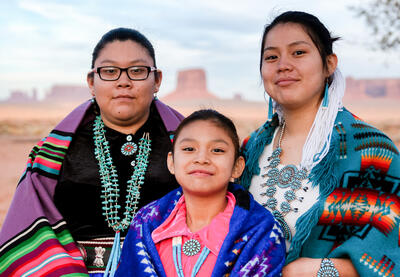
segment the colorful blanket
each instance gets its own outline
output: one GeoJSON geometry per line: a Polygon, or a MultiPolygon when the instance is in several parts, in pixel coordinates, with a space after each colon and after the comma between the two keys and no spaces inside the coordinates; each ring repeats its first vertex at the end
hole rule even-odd
{"type": "MultiPolygon", "coordinates": [[[[26,169],[19,182],[11,205],[0,234],[0,276],[87,276],[87,272],[79,250],[76,246],[63,218],[56,208],[53,202],[54,193],[63,160],[76,131],[81,122],[88,119],[86,112],[91,104],[89,100],[74,110],[45,138],[36,145],[30,153],[26,169]]],[[[156,100],[155,104],[168,132],[174,130],[182,119],[181,115],[161,102],[156,100]]]]}
{"type": "MultiPolygon", "coordinates": [[[[234,195],[236,199],[236,205],[230,221],[229,232],[222,245],[212,276],[279,276],[284,262],[285,248],[283,234],[278,224],[269,212],[256,202],[249,193],[245,191],[238,185],[230,184],[229,189],[234,195]]],[[[115,276],[165,276],[164,269],[151,235],[152,231],[158,227],[171,213],[182,193],[181,189],[177,189],[164,197],[143,207],[136,216],[131,225],[123,247],[120,264],[115,276]]]]}
{"type": "MultiPolygon", "coordinates": [[[[296,221],[296,233],[293,239],[287,258],[287,264],[299,257],[310,257],[314,258],[331,257],[350,258],[360,276],[400,276],[400,159],[398,150],[391,140],[383,133],[360,119],[345,109],[337,114],[329,152],[319,164],[312,169],[309,178],[313,186],[319,186],[320,196],[319,201],[296,221]]],[[[271,143],[273,133],[277,125],[277,119],[266,123],[252,135],[244,145],[244,152],[246,159],[246,168],[242,177],[241,184],[248,189],[252,176],[260,173],[258,158],[267,144],[271,143]]]]}

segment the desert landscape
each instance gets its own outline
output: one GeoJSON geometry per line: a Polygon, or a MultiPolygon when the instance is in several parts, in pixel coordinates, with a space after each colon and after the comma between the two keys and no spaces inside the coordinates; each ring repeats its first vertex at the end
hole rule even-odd
{"type": "MultiPolygon", "coordinates": [[[[31,94],[18,90],[12,91],[8,100],[0,103],[0,156],[0,171],[0,228],[3,222],[19,179],[24,170],[28,155],[31,149],[40,139],[48,134],[57,124],[61,120],[78,105],[90,97],[88,86],[76,85],[59,85],[55,84],[43,100],[38,100],[36,90],[31,94]]],[[[220,99],[212,92],[208,90],[205,70],[199,68],[179,71],[177,77],[176,89],[160,99],[186,116],[197,109],[208,108],[215,109],[231,118],[236,125],[241,140],[262,124],[267,119],[267,105],[263,102],[252,102],[244,100],[240,95],[235,95],[233,99],[220,99]]],[[[354,114],[382,130],[400,147],[400,79],[357,79],[347,78],[348,84],[344,99],[344,105],[354,114]]]]}
{"type": "MultiPolygon", "coordinates": [[[[1,173],[0,178],[1,189],[0,194],[0,227],[3,222],[19,179],[24,169],[30,149],[44,136],[66,115],[75,107],[78,103],[67,103],[47,104],[43,103],[29,104],[12,104],[0,103],[0,154],[2,158],[0,162],[1,173]]],[[[266,120],[266,104],[261,102],[251,102],[240,100],[205,99],[205,100],[166,101],[166,102],[186,116],[198,108],[213,108],[223,113],[233,119],[238,129],[239,134],[242,139],[266,120]]],[[[346,103],[346,105],[353,113],[387,133],[400,147],[400,121],[399,100],[378,99],[372,100],[365,100],[346,103]]]]}

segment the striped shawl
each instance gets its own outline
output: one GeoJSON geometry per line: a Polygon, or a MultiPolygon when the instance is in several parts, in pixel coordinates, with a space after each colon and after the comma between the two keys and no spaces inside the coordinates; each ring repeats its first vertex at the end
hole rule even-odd
{"type": "MultiPolygon", "coordinates": [[[[26,168],[19,182],[12,202],[0,233],[0,276],[88,276],[83,259],[70,233],[66,227],[66,223],[54,204],[53,199],[55,189],[65,155],[79,125],[90,116],[86,112],[91,105],[90,100],[78,107],[56,126],[54,130],[34,147],[30,153],[26,168]]],[[[182,117],[179,113],[157,100],[155,104],[167,131],[175,130],[182,117]]]]}

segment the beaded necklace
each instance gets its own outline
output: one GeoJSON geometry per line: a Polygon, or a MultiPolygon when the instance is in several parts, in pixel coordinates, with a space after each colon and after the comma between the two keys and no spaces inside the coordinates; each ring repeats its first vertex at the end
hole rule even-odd
{"type": "MultiPolygon", "coordinates": [[[[184,277],[184,275],[182,265],[181,255],[182,237],[175,237],[172,239],[173,253],[173,259],[175,267],[176,272],[178,276],[179,277],[184,277]]],[[[203,264],[207,257],[210,252],[210,250],[205,246],[202,251],[193,268],[191,275],[191,277],[195,277],[203,264]]],[[[183,248],[183,252],[188,256],[192,256],[192,253],[188,254],[183,248]]],[[[197,255],[198,251],[196,251],[197,255]]]]}
{"type": "MultiPolygon", "coordinates": [[[[292,208],[291,203],[292,201],[297,200],[301,202],[303,201],[303,197],[297,197],[296,193],[301,187],[302,180],[304,180],[307,176],[307,171],[302,168],[299,171],[295,165],[287,165],[280,170],[277,168],[280,163],[280,156],[282,152],[281,144],[286,124],[284,121],[281,129],[280,136],[278,140],[278,146],[272,153],[271,157],[268,157],[269,165],[264,168],[269,168],[268,172],[261,177],[268,177],[267,181],[261,185],[263,187],[268,186],[267,190],[263,193],[261,193],[261,196],[266,196],[270,198],[263,205],[270,209],[275,217],[280,223],[284,230],[286,240],[291,241],[292,235],[289,227],[284,218],[290,211],[297,212],[298,208],[292,208]],[[278,210],[278,201],[274,196],[277,191],[277,186],[281,189],[287,189],[284,194],[284,201],[279,205],[280,210],[278,210]]],[[[308,187],[302,188],[307,192],[308,187]]]]}
{"type": "Polygon", "coordinates": [[[113,246],[104,276],[107,276],[111,266],[111,276],[115,275],[114,274],[121,250],[120,243],[120,232],[127,229],[137,210],[140,197],[140,189],[144,182],[144,177],[147,167],[149,154],[151,150],[151,141],[149,137],[149,133],[145,132],[139,143],[139,151],[136,157],[136,161],[132,176],[127,182],[127,192],[125,204],[124,218],[121,221],[118,212],[121,207],[118,203],[119,195],[119,186],[118,175],[111,156],[109,143],[106,139],[104,125],[101,116],[97,116],[94,122],[93,128],[94,136],[93,136],[95,148],[94,152],[99,165],[99,172],[102,185],[102,194],[103,214],[108,224],[116,233],[113,246]]]}

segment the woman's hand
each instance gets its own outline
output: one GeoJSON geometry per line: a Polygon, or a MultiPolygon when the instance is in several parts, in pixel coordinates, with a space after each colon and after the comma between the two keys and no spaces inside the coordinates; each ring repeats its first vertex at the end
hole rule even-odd
{"type": "MultiPolygon", "coordinates": [[[[311,276],[317,276],[318,271],[320,267],[322,259],[306,258],[302,257],[290,263],[283,268],[282,275],[284,277],[288,277],[295,276],[299,277],[304,276],[310,277],[311,276]]],[[[352,263],[350,259],[340,259],[332,258],[331,260],[334,264],[339,273],[339,277],[354,277],[359,276],[352,263]]]]}

